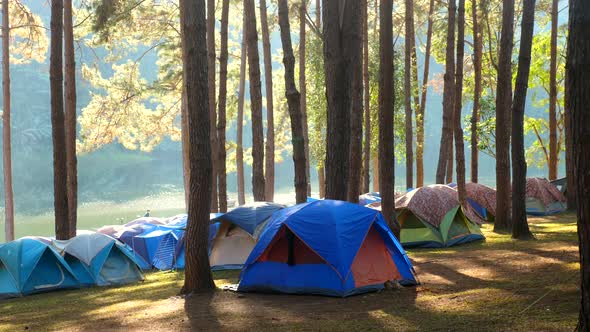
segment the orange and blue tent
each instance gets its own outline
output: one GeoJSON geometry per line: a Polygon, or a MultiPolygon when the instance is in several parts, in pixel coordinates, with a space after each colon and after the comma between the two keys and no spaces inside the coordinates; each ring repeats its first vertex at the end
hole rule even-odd
{"type": "Polygon", "coordinates": [[[390,230],[380,212],[369,208],[346,202],[330,200],[319,200],[290,207],[274,213],[244,265],[237,290],[248,292],[276,292],[298,294],[314,294],[343,297],[382,289],[387,281],[394,280],[404,285],[415,285],[416,281],[411,263],[405,252],[390,230]]]}

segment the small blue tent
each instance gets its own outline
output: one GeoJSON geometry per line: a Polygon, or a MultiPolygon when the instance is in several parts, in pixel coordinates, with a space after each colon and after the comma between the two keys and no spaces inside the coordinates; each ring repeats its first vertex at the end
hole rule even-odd
{"type": "Polygon", "coordinates": [[[151,269],[151,260],[149,256],[147,248],[144,240],[136,237],[142,234],[147,233],[155,229],[158,226],[147,224],[140,224],[121,228],[118,232],[113,235],[113,237],[125,244],[131,248],[133,254],[140,267],[144,270],[151,269]]]}
{"type": "Polygon", "coordinates": [[[70,267],[55,250],[45,243],[32,239],[21,239],[4,244],[0,246],[0,298],[25,296],[30,294],[55,290],[79,287],[79,283],[70,267]]]}
{"type": "Polygon", "coordinates": [[[99,233],[83,234],[66,241],[54,241],[54,246],[60,250],[65,260],[69,265],[77,278],[83,286],[106,286],[126,284],[143,280],[143,276],[133,254],[122,244],[113,238],[99,233]]]}
{"type": "Polygon", "coordinates": [[[412,266],[404,250],[391,232],[379,211],[346,202],[327,200],[322,200],[294,206],[275,213],[268,223],[257,244],[246,261],[240,276],[238,291],[275,292],[337,296],[342,297],[382,289],[386,281],[395,280],[406,285],[416,284],[412,266]]]}

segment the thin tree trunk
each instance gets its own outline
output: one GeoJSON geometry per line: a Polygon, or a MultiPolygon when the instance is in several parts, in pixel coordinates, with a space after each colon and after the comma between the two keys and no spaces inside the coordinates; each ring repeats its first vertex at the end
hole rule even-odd
{"type": "Polygon", "coordinates": [[[296,196],[296,203],[298,204],[306,202],[308,194],[307,193],[308,182],[306,178],[306,165],[301,106],[300,103],[301,96],[296,88],[295,81],[295,58],[292,47],[290,26],[288,14],[289,12],[287,0],[279,0],[278,5],[280,30],[284,56],[283,61],[285,68],[285,88],[291,122],[293,153],[293,157],[295,173],[294,177],[296,196]]]}
{"type": "Polygon", "coordinates": [[[558,16],[558,6],[559,0],[552,0],[551,19],[550,54],[550,74],[549,109],[549,163],[548,167],[549,171],[549,180],[555,180],[557,177],[558,157],[559,151],[557,151],[557,118],[556,114],[557,100],[557,50],[558,16]]]}
{"type": "Polygon", "coordinates": [[[405,132],[406,164],[406,188],[413,188],[413,161],[414,157],[413,153],[413,149],[412,104],[411,98],[413,93],[412,84],[412,47],[413,49],[412,41],[414,32],[413,19],[413,0],[405,0],[405,59],[404,82],[404,94],[405,116],[405,132]]]}
{"type": "Polygon", "coordinates": [[[347,184],[349,168],[350,140],[350,112],[352,105],[352,90],[353,66],[356,62],[355,58],[361,46],[361,40],[359,32],[360,20],[358,13],[360,9],[360,2],[324,0],[323,5],[324,64],[325,70],[327,106],[327,138],[326,169],[326,198],[341,200],[346,200],[348,191],[347,184]]]}
{"type": "Polygon", "coordinates": [[[63,0],[52,0],[51,5],[51,20],[50,75],[51,116],[53,147],[54,189],[55,229],[56,239],[61,240],[65,240],[70,237],[68,207],[67,186],[66,153],[63,89],[63,0]]]}
{"type": "Polygon", "coordinates": [[[243,132],[244,110],[245,88],[245,83],[247,63],[246,29],[246,17],[244,14],[243,18],[242,41],[241,46],[240,73],[237,116],[236,145],[236,155],[237,177],[238,205],[245,205],[245,186],[244,171],[243,148],[243,132]]]}
{"type": "MultiPolygon", "coordinates": [[[[215,0],[207,0],[207,37],[208,65],[208,81],[209,93],[208,98],[209,102],[210,122],[210,138],[212,155],[217,156],[216,121],[216,97],[215,88],[216,84],[215,79],[216,70],[215,35],[215,0]]],[[[217,167],[216,158],[212,158],[212,179],[211,212],[218,212],[217,187],[217,167]]]]}
{"type": "Polygon", "coordinates": [[[325,171],[324,167],[318,167],[317,169],[318,177],[319,197],[320,198],[322,199],[325,198],[325,171]]]}
{"type": "MultiPolygon", "coordinates": [[[[451,133],[450,136],[451,136],[449,144],[450,144],[447,164],[446,177],[445,183],[451,183],[453,182],[454,160],[454,133],[455,129],[454,120],[454,108],[453,106],[453,111],[451,115],[451,123],[452,121],[450,128],[451,133]]],[[[453,103],[454,101],[454,95],[453,97],[453,103]]]]}
{"type": "Polygon", "coordinates": [[[373,158],[373,182],[372,191],[375,192],[379,192],[380,179],[379,164],[379,158],[377,157],[378,158],[373,158]]]}
{"type": "Polygon", "coordinates": [[[253,160],[252,169],[252,188],[255,201],[265,201],[264,155],[264,137],[262,117],[262,101],[260,71],[260,67],[258,49],[258,39],[256,27],[256,20],[254,0],[244,0],[244,14],[246,17],[246,30],[248,53],[249,74],[251,106],[252,140],[252,156],[253,160]]]}
{"type": "Polygon", "coordinates": [[[364,114],[364,126],[363,171],[363,192],[370,192],[370,172],[371,150],[371,119],[370,98],[369,65],[368,29],[368,0],[363,0],[362,6],[363,30],[363,80],[364,114]]]}
{"type": "Polygon", "coordinates": [[[577,331],[588,331],[590,327],[590,199],[588,199],[588,189],[590,185],[590,113],[588,107],[590,103],[590,72],[588,66],[588,56],[590,52],[590,2],[583,0],[570,0],[569,5],[569,28],[568,47],[566,61],[566,100],[570,110],[571,139],[568,148],[572,148],[573,172],[576,182],[577,211],[581,281],[580,289],[581,299],[577,331]]]}
{"type": "Polygon", "coordinates": [[[3,162],[5,205],[5,241],[9,242],[14,240],[14,205],[13,196],[12,173],[11,120],[10,70],[9,47],[10,34],[9,29],[9,7],[8,0],[2,0],[2,69],[3,77],[2,81],[3,95],[3,111],[2,115],[3,131],[3,162]]]}
{"type": "Polygon", "coordinates": [[[301,97],[300,104],[302,119],[303,132],[306,167],[306,180],[308,181],[307,188],[307,195],[311,196],[310,168],[309,145],[309,135],[307,115],[307,102],[306,76],[305,69],[306,59],[305,55],[306,49],[306,26],[305,22],[306,8],[306,1],[302,0],[299,9],[299,20],[300,18],[299,26],[300,30],[299,53],[299,84],[301,97]]]}
{"type": "Polygon", "coordinates": [[[424,65],[423,80],[421,88],[421,98],[419,111],[416,117],[416,134],[417,138],[416,153],[416,187],[420,187],[424,186],[424,148],[425,146],[424,133],[425,113],[427,97],[429,72],[431,52],[433,27],[434,5],[434,0],[430,0],[427,28],[427,34],[424,65]]]}
{"type": "Polygon", "coordinates": [[[535,6],[535,0],[523,0],[523,14],[522,18],[520,47],[518,61],[518,70],[516,80],[512,110],[513,115],[512,124],[512,147],[511,151],[512,155],[512,176],[513,180],[512,189],[512,219],[513,223],[512,232],[512,237],[516,239],[531,239],[533,236],[529,229],[527,221],[525,201],[526,197],[526,178],[527,166],[525,157],[524,138],[524,116],[531,59],[531,53],[533,38],[535,6]]]}
{"type": "Polygon", "coordinates": [[[462,114],[463,75],[464,51],[464,46],[465,42],[464,38],[465,28],[465,0],[459,0],[458,11],[458,16],[457,49],[455,83],[456,90],[454,96],[454,136],[456,155],[456,179],[459,201],[462,206],[464,206],[466,202],[465,173],[465,160],[463,138],[463,132],[461,124],[462,114]]]}
{"type": "Polygon", "coordinates": [[[182,149],[183,171],[184,186],[185,196],[185,207],[188,211],[189,202],[190,184],[190,164],[189,160],[190,156],[189,152],[190,146],[188,128],[188,116],[187,112],[186,99],[187,98],[186,93],[183,88],[182,94],[181,105],[181,141],[182,149]]]}
{"type": "Polygon", "coordinates": [[[226,213],[228,208],[226,165],[226,114],[227,92],[227,77],[228,55],[228,32],[229,0],[223,0],[222,5],[222,11],[220,37],[221,41],[220,50],[220,56],[219,60],[220,64],[219,87],[218,110],[217,136],[218,142],[218,154],[217,169],[219,206],[220,212],[226,213]]]}
{"type": "Polygon", "coordinates": [[[512,54],[514,33],[513,29],[514,13],[514,2],[510,0],[503,0],[502,27],[498,68],[497,90],[496,101],[496,162],[497,204],[494,228],[494,232],[503,232],[511,229],[510,202],[511,183],[510,178],[510,157],[509,153],[510,147],[510,113],[512,101],[512,85],[511,60],[512,54]]]}
{"type": "Polygon", "coordinates": [[[315,16],[316,26],[319,30],[321,27],[321,0],[316,0],[316,6],[315,11],[316,9],[315,16]]]}
{"type": "Polygon", "coordinates": [[[455,27],[456,5],[455,0],[449,0],[448,5],[448,23],[446,51],[443,97],[443,115],[441,139],[439,157],[436,175],[436,183],[442,184],[445,183],[445,176],[448,181],[448,170],[452,170],[452,165],[449,165],[449,161],[452,157],[453,132],[452,128],[454,108],[453,97],[455,86],[454,78],[455,72],[455,27]]]}
{"type": "MultiPolygon", "coordinates": [[[[352,73],[352,105],[350,117],[350,144],[349,161],[348,184],[348,196],[347,200],[354,203],[358,203],[361,189],[362,157],[362,147],[363,107],[363,73],[362,34],[362,18],[356,26],[357,30],[356,32],[359,44],[357,48],[352,50],[355,52],[352,73]]],[[[358,8],[360,9],[362,13],[362,8],[358,8]]]]}
{"type": "Polygon", "coordinates": [[[65,127],[66,151],[67,187],[69,222],[70,237],[76,237],[77,221],[77,170],[76,139],[77,134],[76,127],[77,123],[76,102],[76,80],[75,59],[72,8],[72,0],[64,0],[64,38],[65,76],[65,127]]]}
{"type": "Polygon", "coordinates": [[[480,100],[482,89],[482,56],[483,52],[482,31],[480,24],[478,22],[477,0],[472,0],[472,12],[474,52],[473,56],[474,76],[474,89],[473,106],[471,122],[471,182],[476,183],[478,182],[478,166],[479,156],[478,139],[477,126],[479,122],[480,100]]]}
{"type": "Polygon", "coordinates": [[[187,97],[186,106],[189,124],[190,158],[190,185],[187,228],[185,238],[185,251],[186,256],[185,279],[181,292],[185,294],[214,289],[215,287],[210,269],[208,255],[208,239],[209,211],[211,199],[212,156],[210,141],[210,116],[208,82],[208,70],[206,36],[205,0],[180,0],[181,35],[183,59],[184,87],[187,97]]]}
{"type": "Polygon", "coordinates": [[[260,0],[260,13],[264,66],[265,79],[267,122],[267,127],[265,163],[265,199],[268,201],[274,201],[274,188],[275,166],[275,158],[274,154],[275,150],[274,127],[273,93],[272,76],[272,68],[271,49],[267,16],[266,0],[260,0]]]}
{"type": "Polygon", "coordinates": [[[395,104],[394,87],[393,46],[392,5],[392,1],[386,0],[380,0],[380,20],[379,51],[380,55],[379,86],[379,176],[380,190],[382,201],[382,214],[390,226],[395,236],[399,239],[400,233],[400,229],[395,216],[394,187],[395,183],[394,172],[394,104],[395,104]]]}

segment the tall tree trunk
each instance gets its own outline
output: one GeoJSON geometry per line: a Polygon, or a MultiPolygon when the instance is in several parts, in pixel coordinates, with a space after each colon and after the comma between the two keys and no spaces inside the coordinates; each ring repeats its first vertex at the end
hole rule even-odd
{"type": "MultiPolygon", "coordinates": [[[[573,134],[571,120],[571,110],[568,99],[569,97],[567,80],[567,76],[566,78],[564,102],[565,100],[565,110],[564,115],[565,133],[566,155],[566,191],[567,207],[569,211],[575,211],[577,207],[576,198],[576,180],[574,176],[573,164],[574,158],[572,148],[573,134]]],[[[566,68],[566,75],[568,72],[566,68]]]]}
{"type": "Polygon", "coordinates": [[[9,47],[10,34],[9,28],[9,7],[8,0],[2,0],[2,69],[3,77],[2,81],[3,95],[3,112],[2,116],[3,130],[3,161],[4,183],[5,205],[5,241],[9,242],[14,240],[14,205],[13,196],[12,173],[11,122],[10,70],[9,47]]]}
{"type": "Polygon", "coordinates": [[[63,88],[63,0],[52,0],[51,5],[51,18],[50,75],[51,115],[53,150],[54,188],[55,233],[58,240],[64,240],[70,237],[68,208],[67,185],[66,154],[63,88]]]}
{"type": "Polygon", "coordinates": [[[557,118],[556,114],[557,100],[557,44],[558,22],[558,6],[559,0],[552,0],[551,17],[550,56],[550,69],[549,118],[549,180],[555,180],[557,177],[558,157],[559,151],[557,151],[557,118]]]}
{"type": "Polygon", "coordinates": [[[249,74],[251,106],[252,140],[252,156],[253,160],[252,169],[252,188],[255,201],[265,201],[264,155],[264,138],[262,118],[262,101],[261,88],[260,69],[258,49],[258,39],[256,27],[256,20],[254,0],[244,0],[244,14],[246,17],[246,36],[248,51],[249,74]]]}
{"type": "Polygon", "coordinates": [[[325,196],[325,172],[324,167],[318,167],[317,169],[318,177],[319,197],[320,198],[324,198],[325,196]]]}
{"type": "Polygon", "coordinates": [[[395,181],[394,174],[394,109],[395,99],[394,92],[393,42],[392,9],[392,1],[386,0],[380,0],[380,20],[379,51],[380,55],[379,86],[379,184],[382,201],[382,213],[395,235],[399,240],[400,232],[400,228],[396,220],[395,213],[394,190],[395,181]]]}
{"type": "Polygon", "coordinates": [[[190,164],[189,159],[190,157],[189,152],[190,146],[188,128],[189,124],[188,121],[186,93],[183,88],[181,99],[181,143],[182,151],[183,169],[183,173],[185,200],[185,207],[188,212],[189,201],[190,185],[190,164]]]}
{"type": "Polygon", "coordinates": [[[380,179],[379,164],[379,159],[377,155],[377,158],[373,158],[373,182],[372,191],[375,192],[379,192],[380,179]]]}
{"type": "Polygon", "coordinates": [[[416,134],[417,138],[416,153],[416,187],[422,187],[424,184],[424,147],[425,143],[424,136],[425,113],[428,87],[428,83],[430,62],[432,41],[434,6],[434,0],[430,0],[428,16],[426,45],[425,54],[423,78],[421,89],[421,97],[419,111],[416,117],[416,134]]]}
{"type": "Polygon", "coordinates": [[[349,168],[350,140],[350,116],[352,104],[352,83],[355,59],[361,46],[360,25],[360,18],[357,14],[360,10],[360,2],[345,1],[334,1],[324,0],[323,8],[324,61],[326,84],[327,110],[327,141],[326,166],[326,198],[341,200],[346,200],[348,191],[347,184],[349,168]]]}
{"type": "Polygon", "coordinates": [[[245,83],[247,63],[246,28],[246,17],[244,14],[243,19],[242,40],[241,44],[240,75],[239,85],[237,118],[236,143],[236,156],[237,178],[238,204],[243,206],[245,203],[245,186],[244,171],[243,148],[243,132],[244,110],[245,88],[245,83]]]}
{"type": "Polygon", "coordinates": [[[464,206],[466,202],[465,173],[465,161],[463,137],[463,132],[461,124],[462,114],[463,75],[464,51],[464,46],[465,42],[464,38],[465,28],[465,0],[459,0],[458,11],[458,21],[456,69],[455,80],[455,86],[456,90],[454,96],[454,136],[456,155],[456,179],[459,201],[462,206],[464,206]]]}
{"type": "MultiPolygon", "coordinates": [[[[217,156],[216,121],[216,105],[215,88],[216,84],[215,79],[216,70],[215,35],[215,0],[207,0],[207,37],[208,65],[208,83],[209,93],[208,98],[209,102],[210,122],[210,138],[212,155],[217,156]]],[[[211,212],[218,212],[217,189],[217,167],[216,158],[212,158],[212,179],[211,212]]]]}
{"type": "Polygon", "coordinates": [[[412,42],[414,33],[413,18],[413,0],[405,0],[405,54],[404,87],[405,122],[406,174],[406,188],[413,188],[413,161],[414,157],[413,153],[413,149],[412,104],[411,98],[413,93],[412,84],[412,49],[413,47],[412,42]]]}
{"type": "MultiPolygon", "coordinates": [[[[352,50],[355,52],[352,73],[352,105],[350,119],[350,144],[349,161],[348,184],[348,196],[347,200],[354,203],[358,203],[361,189],[362,157],[362,147],[363,107],[363,69],[362,36],[362,17],[356,26],[358,38],[358,48],[352,50]]],[[[358,8],[360,9],[362,13],[362,8],[358,8]]]]}
{"type": "Polygon", "coordinates": [[[436,175],[436,183],[443,184],[446,176],[448,181],[448,170],[452,170],[452,165],[449,165],[449,160],[452,156],[453,133],[452,128],[454,108],[453,96],[455,87],[454,77],[455,73],[455,27],[456,5],[455,0],[448,0],[448,23],[445,65],[443,100],[443,115],[441,139],[439,157],[436,175]]]}
{"type": "Polygon", "coordinates": [[[267,121],[267,127],[265,163],[265,199],[268,201],[274,201],[274,188],[275,166],[275,158],[274,154],[275,150],[274,127],[273,93],[272,76],[272,65],[270,41],[267,15],[266,0],[260,0],[260,14],[263,50],[264,65],[265,81],[267,121]]]}
{"type": "Polygon", "coordinates": [[[473,55],[474,77],[474,87],[473,106],[471,122],[471,182],[476,183],[478,182],[478,167],[479,155],[478,140],[477,125],[479,122],[480,100],[482,89],[482,56],[483,52],[482,29],[478,20],[478,4],[477,0],[472,0],[472,21],[473,27],[472,31],[473,35],[474,51],[473,55]]]}
{"type": "Polygon", "coordinates": [[[569,35],[567,44],[566,71],[566,98],[570,111],[571,139],[568,148],[572,148],[573,172],[576,182],[577,212],[580,262],[581,282],[581,301],[577,331],[588,331],[590,327],[590,199],[588,199],[588,190],[590,183],[590,114],[588,107],[590,103],[590,71],[588,65],[588,60],[590,52],[590,2],[583,0],[570,0],[569,5],[569,35]]]}
{"type": "MultiPolygon", "coordinates": [[[[451,136],[449,144],[450,144],[447,164],[446,177],[445,183],[451,183],[453,182],[454,160],[454,133],[455,129],[454,122],[454,106],[453,109],[451,116],[451,123],[452,121],[450,128],[451,133],[450,136],[451,136]]],[[[454,98],[453,96],[453,100],[454,102],[454,98]]]]}
{"type": "Polygon", "coordinates": [[[301,110],[304,142],[304,146],[306,166],[305,170],[306,172],[306,180],[308,181],[307,188],[307,195],[311,197],[310,168],[309,145],[309,136],[307,114],[307,107],[306,96],[307,96],[305,67],[306,61],[305,53],[306,51],[306,22],[305,18],[306,12],[306,0],[302,0],[299,9],[299,20],[300,18],[299,26],[300,30],[299,51],[299,83],[301,99],[300,100],[300,106],[301,110]]]}
{"type": "Polygon", "coordinates": [[[510,177],[510,157],[509,153],[510,147],[510,113],[512,101],[512,80],[511,61],[513,46],[514,30],[513,32],[514,10],[514,1],[508,0],[503,0],[502,27],[498,68],[496,104],[496,162],[497,204],[494,228],[495,233],[511,230],[510,201],[511,184],[510,177]]]}
{"type": "Polygon", "coordinates": [[[211,198],[212,157],[210,141],[210,114],[208,88],[208,70],[206,37],[205,0],[180,0],[180,10],[181,32],[183,63],[183,82],[187,97],[186,106],[189,124],[190,158],[190,185],[187,228],[185,238],[186,264],[184,285],[181,292],[185,294],[206,290],[211,290],[215,288],[209,264],[207,243],[208,239],[209,213],[211,198]]]}
{"type": "Polygon", "coordinates": [[[368,31],[368,0],[363,0],[362,5],[362,18],[363,20],[362,24],[363,34],[363,86],[364,108],[364,127],[363,170],[363,187],[362,191],[366,193],[370,191],[370,173],[371,151],[371,117],[370,100],[369,63],[368,31]]]}
{"type": "Polygon", "coordinates": [[[287,0],[279,0],[278,4],[280,32],[284,55],[283,60],[285,68],[285,88],[291,122],[294,167],[295,171],[295,178],[296,204],[305,203],[307,199],[307,192],[308,182],[306,178],[306,166],[302,119],[302,115],[300,101],[301,96],[296,88],[295,81],[295,58],[292,47],[290,26],[288,14],[289,12],[287,0]]]}
{"type": "Polygon", "coordinates": [[[534,237],[529,229],[527,221],[525,201],[526,197],[526,176],[527,166],[525,157],[524,142],[524,116],[529,75],[531,59],[531,54],[534,26],[535,0],[524,0],[523,5],[523,14],[522,18],[520,47],[518,61],[518,70],[516,80],[512,110],[513,115],[512,124],[512,147],[511,151],[512,155],[512,176],[513,180],[512,189],[512,219],[513,223],[512,232],[512,237],[516,239],[528,239],[534,237]]]}
{"type": "Polygon", "coordinates": [[[67,183],[68,208],[70,237],[76,237],[77,221],[77,169],[76,140],[77,132],[76,127],[77,123],[76,98],[76,76],[75,61],[72,8],[72,0],[64,0],[64,36],[65,78],[65,126],[67,183]]]}
{"type": "Polygon", "coordinates": [[[218,141],[218,158],[217,165],[219,208],[221,212],[226,213],[228,208],[227,203],[228,199],[227,194],[226,158],[226,114],[227,92],[227,77],[228,55],[228,32],[229,0],[223,0],[222,5],[222,11],[220,37],[221,41],[219,63],[220,61],[219,87],[218,110],[217,137],[218,141]]]}

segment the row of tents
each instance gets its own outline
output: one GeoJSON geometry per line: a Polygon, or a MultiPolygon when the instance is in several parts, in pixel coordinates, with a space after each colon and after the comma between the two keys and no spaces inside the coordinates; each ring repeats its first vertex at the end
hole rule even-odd
{"type": "Polygon", "coordinates": [[[36,293],[65,289],[96,286],[109,286],[126,284],[143,280],[142,272],[130,250],[123,244],[108,236],[97,233],[80,235],[67,241],[58,241],[40,237],[28,237],[0,245],[0,298],[18,297],[36,293]]]}

